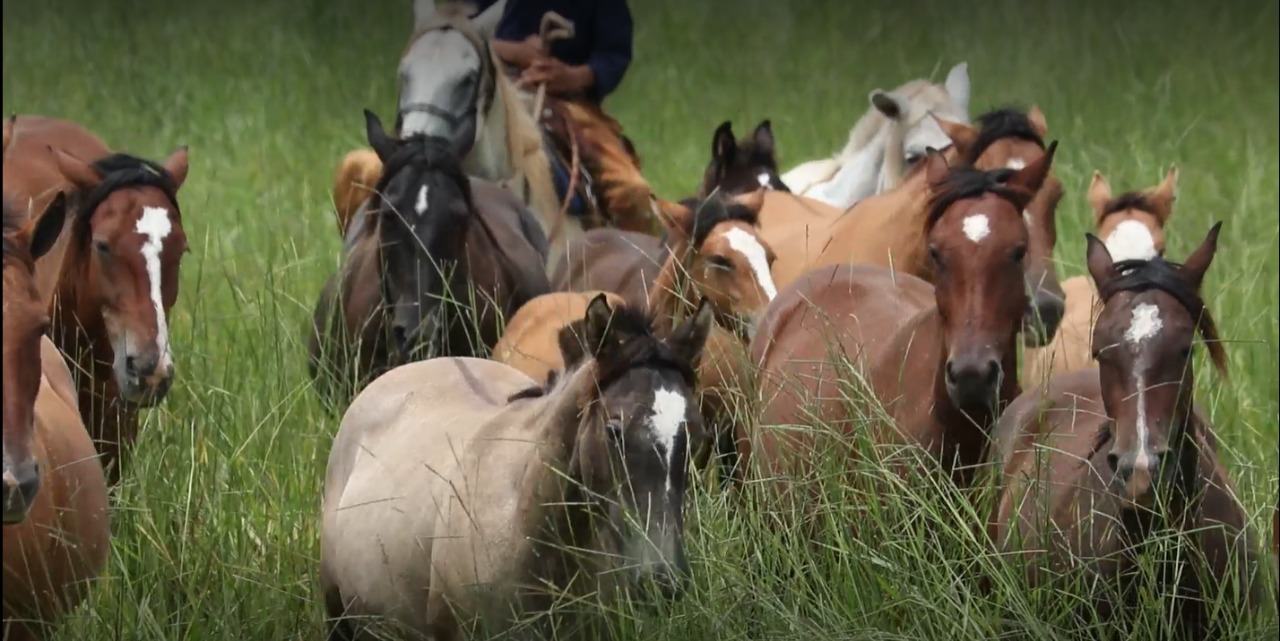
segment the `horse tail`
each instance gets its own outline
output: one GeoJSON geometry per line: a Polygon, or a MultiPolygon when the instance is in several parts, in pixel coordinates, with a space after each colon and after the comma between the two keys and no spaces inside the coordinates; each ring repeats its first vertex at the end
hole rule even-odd
{"type": "Polygon", "coordinates": [[[368,149],[358,149],[347,153],[339,166],[334,178],[333,197],[336,214],[336,220],[340,234],[345,237],[349,224],[356,211],[369,197],[381,176],[382,162],[375,153],[368,149]]]}

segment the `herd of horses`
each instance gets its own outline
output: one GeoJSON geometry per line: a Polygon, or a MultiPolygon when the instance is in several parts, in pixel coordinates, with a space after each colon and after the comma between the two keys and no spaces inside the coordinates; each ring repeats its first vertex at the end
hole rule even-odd
{"type": "MultiPolygon", "coordinates": [[[[332,639],[363,638],[366,617],[388,620],[435,640],[460,639],[478,627],[508,628],[566,598],[603,598],[644,586],[676,598],[692,571],[685,553],[685,506],[694,469],[716,471],[726,492],[757,488],[785,526],[820,543],[813,519],[820,466],[852,472],[882,446],[908,446],[928,456],[893,467],[908,478],[935,476],[972,497],[988,479],[995,490],[985,534],[1003,559],[1023,558],[1030,583],[1047,584],[1069,566],[1123,584],[1134,581],[1146,541],[1160,531],[1181,532],[1194,570],[1161,577],[1180,595],[1174,615],[1195,639],[1214,632],[1215,615],[1205,596],[1228,583],[1238,610],[1262,608],[1280,538],[1280,512],[1267,554],[1217,454],[1215,430],[1194,396],[1197,343],[1222,377],[1228,361],[1200,289],[1217,250],[1220,222],[1181,264],[1164,257],[1164,236],[1177,194],[1176,168],[1154,187],[1117,194],[1098,172],[1086,192],[1096,231],[1087,238],[1086,274],[1059,283],[1053,261],[1056,210],[1065,190],[1053,173],[1056,148],[1040,109],[999,109],[969,118],[969,68],[956,64],[942,85],[916,79],[892,91],[876,90],[840,154],[780,173],[769,120],[739,141],[728,122],[713,131],[711,157],[693,197],[652,200],[661,235],[621,231],[600,220],[565,215],[529,93],[509,80],[487,44],[503,4],[470,18],[465,6],[417,1],[414,33],[401,61],[401,97],[393,133],[366,110],[367,149],[348,153],[335,176],[334,200],[343,241],[340,264],[320,292],[308,334],[308,368],[318,395],[341,418],[324,477],[319,578],[332,639]]],[[[166,318],[176,302],[186,241],[177,195],[189,172],[185,147],[158,163],[113,150],[78,122],[21,114],[4,125],[4,639],[40,638],[80,601],[106,564],[110,542],[108,488],[122,476],[141,410],[163,401],[176,372],[166,318]]],[[[1080,602],[1091,611],[1117,614],[1135,605],[1131,593],[1098,590],[1080,602]]]]}

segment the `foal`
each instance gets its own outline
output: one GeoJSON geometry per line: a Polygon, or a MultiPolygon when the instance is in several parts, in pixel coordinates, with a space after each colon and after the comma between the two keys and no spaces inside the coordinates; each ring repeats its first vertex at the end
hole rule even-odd
{"type": "Polygon", "coordinates": [[[790,191],[779,176],[775,140],[769,119],[758,124],[751,136],[739,140],[735,140],[730,120],[723,122],[714,133],[711,158],[704,171],[704,177],[696,196],[701,200],[715,192],[732,195],[751,192],[761,187],[784,192],[790,191]]]}
{"type": "Polygon", "coordinates": [[[1217,248],[1219,222],[1181,267],[1159,258],[1115,262],[1103,241],[1088,235],[1087,264],[1103,305],[1092,335],[1097,368],[1054,376],[1046,385],[1023,394],[1003,414],[994,432],[992,459],[1003,469],[999,502],[989,530],[1000,551],[1043,550],[1046,558],[1028,558],[1027,573],[1032,584],[1045,584],[1071,566],[1081,566],[1093,580],[1089,601],[1103,620],[1140,606],[1134,594],[1140,557],[1156,553],[1159,530],[1174,530],[1188,546],[1179,552],[1184,571],[1159,576],[1176,598],[1171,604],[1175,630],[1194,639],[1213,638],[1211,610],[1219,587],[1241,590],[1228,596],[1238,606],[1254,609],[1265,599],[1257,573],[1267,566],[1227,472],[1218,457],[1212,425],[1194,401],[1193,342],[1199,332],[1219,374],[1226,374],[1226,355],[1199,291],[1217,248]]]}

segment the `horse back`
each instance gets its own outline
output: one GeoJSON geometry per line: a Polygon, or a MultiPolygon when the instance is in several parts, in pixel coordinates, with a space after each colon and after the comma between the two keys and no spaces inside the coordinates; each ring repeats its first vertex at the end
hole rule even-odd
{"type": "Polygon", "coordinates": [[[558,341],[558,334],[562,328],[577,320],[582,319],[591,300],[600,294],[604,294],[611,307],[617,308],[625,303],[617,294],[594,291],[590,292],[552,292],[536,297],[524,305],[508,322],[505,330],[494,349],[494,360],[511,366],[539,382],[545,382],[550,372],[564,369],[564,364],[558,341]]]}
{"type": "Polygon", "coordinates": [[[661,239],[641,233],[608,228],[595,228],[570,243],[554,272],[553,281],[555,289],[562,291],[608,291],[618,295],[629,304],[642,309],[647,309],[651,286],[661,269],[663,256],[661,239]]]}

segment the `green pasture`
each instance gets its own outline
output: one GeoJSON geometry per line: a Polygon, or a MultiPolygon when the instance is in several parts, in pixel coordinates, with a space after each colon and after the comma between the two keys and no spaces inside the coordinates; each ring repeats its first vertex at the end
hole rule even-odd
{"type": "MultiPolygon", "coordinates": [[[[180,377],[164,406],[148,413],[130,470],[114,501],[113,554],[106,575],[57,636],[58,640],[317,640],[325,634],[316,583],[320,486],[337,419],[322,411],[305,372],[305,331],[321,284],[337,263],[339,241],[331,215],[330,182],[343,152],[364,144],[363,107],[393,120],[397,61],[412,21],[409,0],[5,1],[3,5],[3,111],[63,116],[84,123],[116,148],[159,160],[179,145],[190,145],[191,175],[180,195],[191,251],[182,264],[181,293],[171,321],[180,377]]],[[[675,199],[692,193],[710,154],[713,128],[730,118],[741,136],[763,118],[772,119],[784,167],[836,151],[867,104],[867,93],[924,75],[940,81],[951,64],[969,61],[975,113],[995,106],[1039,104],[1060,147],[1054,168],[1068,189],[1058,213],[1060,277],[1083,273],[1084,232],[1093,224],[1083,195],[1093,170],[1103,170],[1117,191],[1156,184],[1172,162],[1182,171],[1167,253],[1183,259],[1216,220],[1226,221],[1205,294],[1229,343],[1231,380],[1223,384],[1201,362],[1199,395],[1220,430],[1220,448],[1253,520],[1268,530],[1277,495],[1280,310],[1278,133],[1280,10],[1274,0],[1142,2],[915,1],[635,0],[636,62],[609,106],[638,146],[658,193],[675,199]]],[[[882,514],[861,512],[857,539],[838,516],[853,510],[833,489],[830,534],[821,550],[799,547],[764,517],[745,512],[713,491],[697,490],[688,537],[697,582],[682,601],[656,609],[622,607],[608,617],[621,639],[671,640],[991,639],[1012,628],[1036,638],[1062,638],[1070,628],[1060,606],[1071,598],[1023,588],[1010,571],[987,597],[978,596],[974,571],[994,564],[962,522],[978,518],[960,507],[928,500],[929,487],[885,489],[894,499],[882,514]]],[[[1159,639],[1162,602],[1153,596],[1133,641],[1159,639]]],[[[1238,626],[1236,639],[1277,638],[1272,616],[1238,626]]]]}

